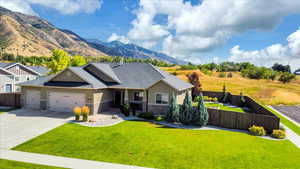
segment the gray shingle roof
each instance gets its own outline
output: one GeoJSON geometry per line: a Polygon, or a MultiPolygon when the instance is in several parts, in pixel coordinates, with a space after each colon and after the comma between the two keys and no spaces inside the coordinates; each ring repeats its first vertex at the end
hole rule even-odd
{"type": "Polygon", "coordinates": [[[5,68],[11,65],[16,64],[14,63],[10,63],[0,62],[0,66],[1,68],[5,68]]]}
{"type": "Polygon", "coordinates": [[[121,83],[120,79],[118,77],[112,69],[110,65],[109,64],[99,63],[90,63],[94,66],[99,70],[108,76],[116,82],[121,83]]]}
{"type": "MultiPolygon", "coordinates": [[[[192,87],[192,85],[179,79],[175,76],[169,74],[150,64],[144,63],[125,63],[121,65],[114,63],[106,63],[108,64],[100,63],[92,63],[101,69],[101,71],[107,70],[106,74],[118,81],[121,83],[110,83],[100,80],[96,77],[84,70],[84,67],[71,67],[67,68],[79,76],[84,80],[91,85],[83,85],[79,87],[88,88],[118,88],[139,89],[146,89],[150,87],[157,82],[162,81],[174,88],[174,89],[179,90],[187,89],[192,87]]],[[[43,85],[51,79],[54,78],[52,74],[50,78],[40,78],[36,80],[23,83],[21,85],[25,84],[26,85],[32,84],[35,85],[43,85]]]]}
{"type": "Polygon", "coordinates": [[[49,71],[50,70],[43,66],[25,66],[41,74],[42,75],[46,75],[49,71]]]}

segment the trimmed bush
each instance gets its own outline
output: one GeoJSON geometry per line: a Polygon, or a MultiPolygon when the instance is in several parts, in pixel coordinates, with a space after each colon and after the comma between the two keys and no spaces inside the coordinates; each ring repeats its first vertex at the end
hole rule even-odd
{"type": "Polygon", "coordinates": [[[78,121],[80,120],[81,111],[82,111],[80,107],[78,106],[76,106],[73,110],[73,111],[75,115],[75,120],[78,121]]]}
{"type": "Polygon", "coordinates": [[[228,78],[232,78],[233,76],[232,72],[229,72],[227,75],[228,78]]]}
{"type": "Polygon", "coordinates": [[[222,78],[226,77],[226,73],[222,72],[220,72],[218,76],[221,78],[222,78]]]}
{"type": "Polygon", "coordinates": [[[261,126],[256,126],[254,125],[250,127],[249,130],[250,134],[256,136],[262,136],[266,135],[266,133],[265,129],[261,126]]]}
{"type": "Polygon", "coordinates": [[[155,117],[155,121],[164,121],[164,117],[160,115],[155,117]]]}
{"type": "Polygon", "coordinates": [[[150,120],[153,120],[155,118],[152,112],[147,112],[143,113],[140,113],[138,116],[138,117],[150,120]]]}
{"type": "Polygon", "coordinates": [[[82,110],[83,121],[88,121],[88,116],[90,112],[90,110],[88,106],[84,106],[83,105],[82,110]]]}
{"type": "Polygon", "coordinates": [[[272,134],[270,135],[274,138],[281,139],[283,139],[287,136],[286,135],[285,131],[278,129],[280,130],[273,130],[272,134]]]}

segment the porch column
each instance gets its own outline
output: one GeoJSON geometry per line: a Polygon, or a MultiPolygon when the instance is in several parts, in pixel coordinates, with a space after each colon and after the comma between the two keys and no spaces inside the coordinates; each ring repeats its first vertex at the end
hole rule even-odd
{"type": "Polygon", "coordinates": [[[128,90],[126,89],[125,88],[124,95],[124,104],[129,104],[128,94],[128,90]]]}
{"type": "Polygon", "coordinates": [[[148,95],[147,97],[147,92],[145,89],[143,92],[143,101],[142,99],[143,105],[143,112],[147,112],[147,101],[148,95]]]}

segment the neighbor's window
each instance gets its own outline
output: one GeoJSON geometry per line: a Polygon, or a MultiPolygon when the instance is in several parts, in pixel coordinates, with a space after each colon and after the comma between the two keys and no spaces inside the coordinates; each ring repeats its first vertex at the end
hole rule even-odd
{"type": "Polygon", "coordinates": [[[169,99],[169,95],[166,93],[157,93],[156,96],[156,104],[168,104],[169,99]]]}
{"type": "Polygon", "coordinates": [[[20,79],[20,77],[15,77],[15,81],[19,81],[20,79]]]}
{"type": "Polygon", "coordinates": [[[143,92],[134,92],[134,101],[142,101],[143,99],[143,92]]]}

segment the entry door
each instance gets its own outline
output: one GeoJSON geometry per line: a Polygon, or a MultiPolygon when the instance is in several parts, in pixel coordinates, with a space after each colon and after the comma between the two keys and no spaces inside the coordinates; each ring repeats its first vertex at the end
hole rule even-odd
{"type": "Polygon", "coordinates": [[[116,106],[120,106],[121,104],[121,91],[115,91],[115,97],[114,101],[116,106]]]}

